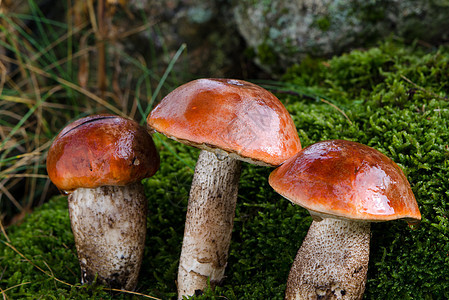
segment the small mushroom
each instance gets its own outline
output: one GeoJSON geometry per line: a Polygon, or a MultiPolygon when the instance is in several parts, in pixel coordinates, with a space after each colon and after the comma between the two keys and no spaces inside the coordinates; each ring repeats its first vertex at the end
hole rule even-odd
{"type": "Polygon", "coordinates": [[[411,225],[420,223],[421,215],[409,183],[401,169],[389,158],[373,148],[358,143],[341,140],[331,140],[317,143],[305,148],[271,173],[269,177],[269,183],[279,194],[296,204],[308,209],[314,220],[296,256],[288,278],[285,299],[361,299],[364,293],[369,256],[370,230],[370,222],[377,222],[400,219],[404,219],[411,225]]]}
{"type": "Polygon", "coordinates": [[[170,93],[157,105],[147,118],[149,127],[177,141],[202,149],[197,162],[189,197],[184,236],[177,280],[179,299],[205,289],[209,277],[212,288],[223,279],[228,256],[236,204],[241,165],[242,161],[264,166],[277,166],[301,149],[299,138],[291,117],[279,100],[270,92],[254,84],[242,80],[224,79],[199,79],[182,85],[170,93]]]}
{"type": "Polygon", "coordinates": [[[68,125],[58,134],[49,150],[47,158],[47,172],[53,183],[63,192],[68,194],[69,213],[81,270],[81,283],[92,283],[97,275],[99,282],[113,288],[133,290],[136,286],[143,253],[146,230],[147,200],[140,181],[155,174],[159,167],[159,156],[152,139],[146,130],[135,122],[121,117],[110,115],[93,115],[78,120],[68,125]]]}

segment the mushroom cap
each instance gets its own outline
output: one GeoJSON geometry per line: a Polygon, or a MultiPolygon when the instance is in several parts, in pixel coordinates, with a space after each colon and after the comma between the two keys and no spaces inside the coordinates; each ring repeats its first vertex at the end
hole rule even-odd
{"type": "Polygon", "coordinates": [[[277,166],[302,149],[297,131],[290,115],[278,98],[264,88],[245,81],[232,79],[199,79],[187,83],[179,87],[167,95],[153,110],[147,118],[147,122],[149,127],[171,138],[193,146],[220,154],[227,154],[234,158],[239,159],[261,165],[277,166]]]}
{"type": "Polygon", "coordinates": [[[78,188],[94,188],[108,185],[121,186],[129,184],[154,175],[158,169],[160,163],[159,156],[152,139],[148,132],[134,121],[117,116],[104,114],[105,115],[94,115],[79,119],[65,127],[56,137],[49,150],[47,157],[47,171],[51,180],[61,191],[70,192],[78,188]]]}
{"type": "Polygon", "coordinates": [[[340,140],[330,140],[316,143],[305,148],[271,173],[269,177],[269,183],[275,191],[294,203],[304,207],[313,215],[377,222],[405,218],[409,224],[417,224],[421,219],[421,215],[409,183],[401,169],[389,158],[373,148],[355,142],[340,140]]]}

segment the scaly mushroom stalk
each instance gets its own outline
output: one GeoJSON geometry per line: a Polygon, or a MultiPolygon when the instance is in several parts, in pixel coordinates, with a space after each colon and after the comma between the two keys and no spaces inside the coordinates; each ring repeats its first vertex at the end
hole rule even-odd
{"type": "Polygon", "coordinates": [[[370,223],[364,222],[327,218],[320,221],[313,221],[305,238],[297,254],[289,274],[285,296],[285,300],[302,299],[361,299],[364,292],[368,267],[370,236],[370,223]]]}
{"type": "Polygon", "coordinates": [[[178,274],[178,290],[180,295],[194,295],[196,290],[203,290],[207,283],[208,277],[212,287],[219,283],[224,276],[227,260],[233,225],[238,189],[238,184],[241,168],[241,162],[229,157],[219,158],[211,152],[203,150],[199,155],[190,192],[183,242],[178,274]]]}

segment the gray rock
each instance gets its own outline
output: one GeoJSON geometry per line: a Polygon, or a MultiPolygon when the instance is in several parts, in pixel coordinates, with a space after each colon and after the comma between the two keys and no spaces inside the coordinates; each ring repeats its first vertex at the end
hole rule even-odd
{"type": "Polygon", "coordinates": [[[233,67],[236,63],[237,54],[243,52],[242,40],[232,19],[232,12],[229,1],[175,0],[150,1],[130,0],[129,7],[134,15],[145,15],[150,18],[157,20],[156,24],[138,36],[139,42],[133,44],[138,48],[147,45],[164,66],[183,43],[188,47],[174,68],[185,68],[179,72],[187,72],[197,77],[223,77],[232,76],[236,73],[233,67]]]}
{"type": "Polygon", "coordinates": [[[234,9],[234,15],[239,30],[249,46],[253,49],[256,61],[263,69],[270,71],[280,71],[308,56],[314,56],[323,57],[335,55],[354,48],[366,46],[393,35],[409,40],[418,39],[428,42],[440,41],[448,38],[449,14],[449,0],[433,0],[429,1],[407,0],[287,0],[264,1],[244,0],[236,2],[234,9]]]}

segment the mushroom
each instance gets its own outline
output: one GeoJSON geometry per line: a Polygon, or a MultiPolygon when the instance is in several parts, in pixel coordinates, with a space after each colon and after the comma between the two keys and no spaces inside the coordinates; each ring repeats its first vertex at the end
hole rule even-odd
{"type": "Polygon", "coordinates": [[[361,299],[364,293],[369,256],[370,230],[370,222],[378,222],[405,218],[409,225],[419,224],[421,215],[409,183],[401,169],[389,158],[373,148],[355,142],[340,140],[330,140],[316,143],[307,147],[272,172],[269,177],[269,184],[281,195],[294,203],[306,208],[314,219],[294,261],[288,277],[285,299],[357,299],[361,299]]]}
{"type": "Polygon", "coordinates": [[[159,156],[149,133],[135,122],[118,116],[108,115],[94,115],[77,120],[66,127],[57,135],[49,150],[47,158],[47,171],[51,180],[60,190],[68,195],[69,213],[81,270],[81,283],[92,283],[98,275],[99,282],[113,288],[133,290],[136,286],[143,254],[146,231],[147,200],[144,194],[143,186],[140,181],[155,174],[159,167],[159,156]]]}
{"type": "Polygon", "coordinates": [[[206,289],[208,277],[212,288],[223,279],[228,256],[236,204],[241,165],[241,161],[263,166],[277,166],[301,149],[300,141],[295,127],[290,115],[278,99],[270,92],[254,84],[242,80],[226,79],[198,79],[180,86],[165,97],[153,110],[147,118],[148,127],[182,143],[202,149],[197,162],[189,197],[183,242],[178,272],[178,297],[189,296],[206,289]]]}

